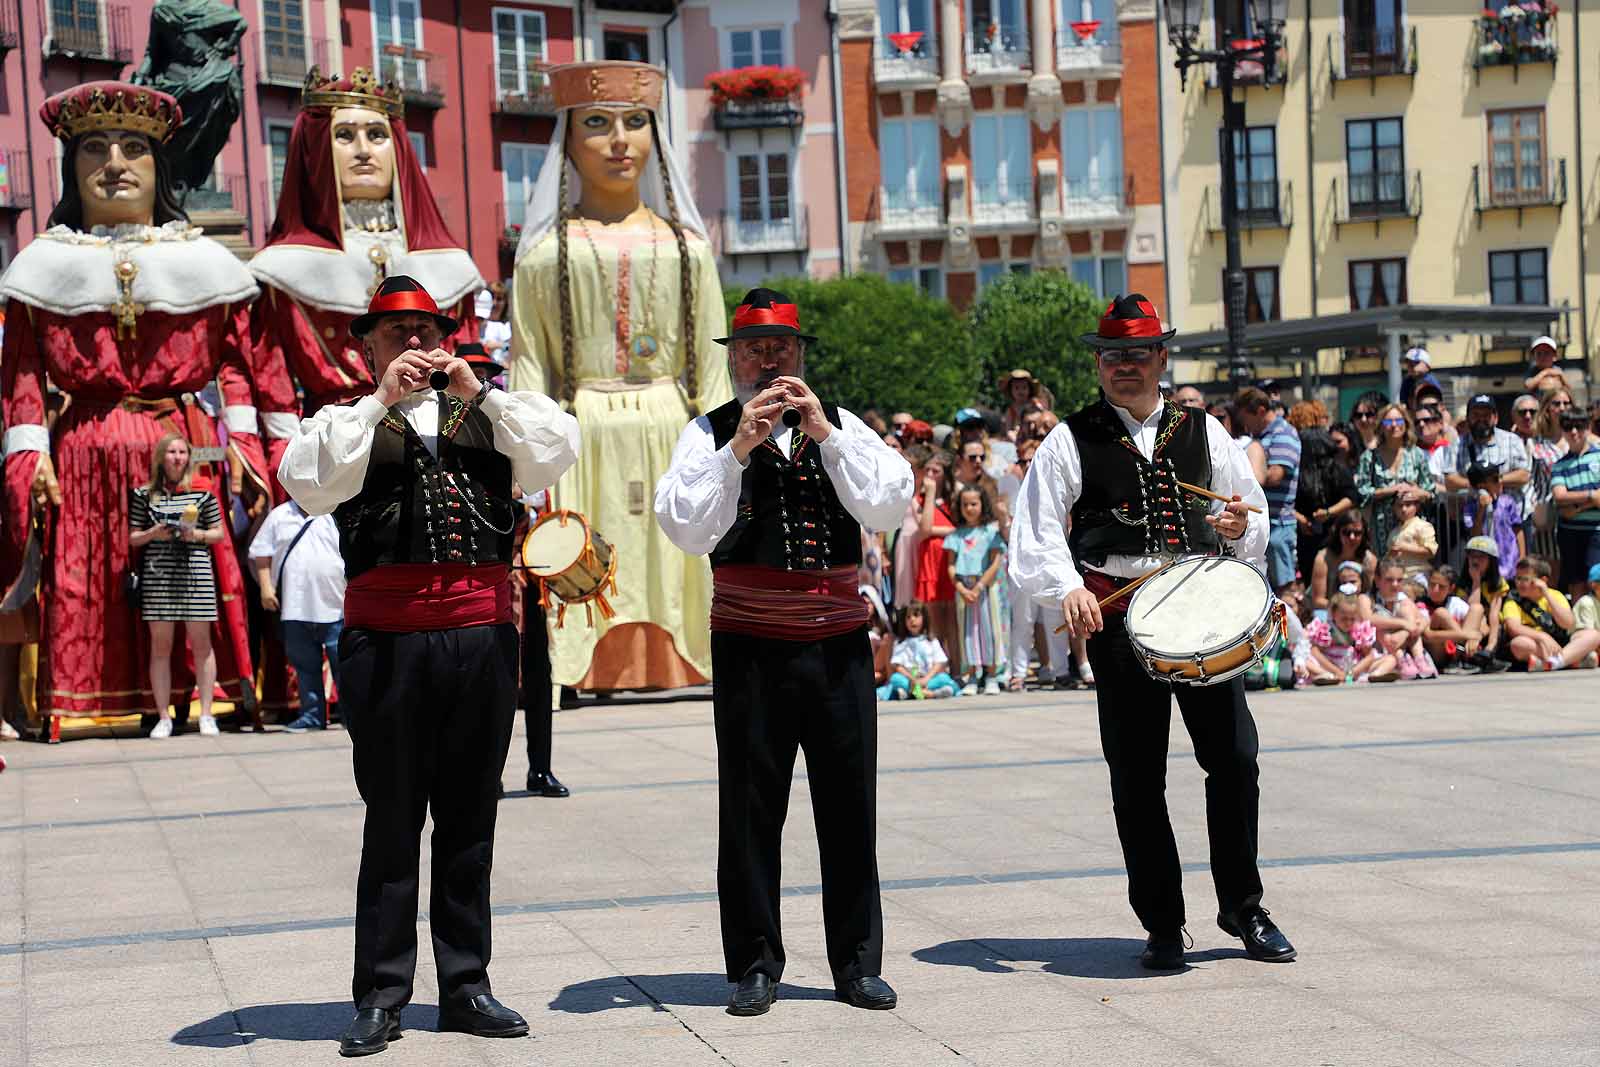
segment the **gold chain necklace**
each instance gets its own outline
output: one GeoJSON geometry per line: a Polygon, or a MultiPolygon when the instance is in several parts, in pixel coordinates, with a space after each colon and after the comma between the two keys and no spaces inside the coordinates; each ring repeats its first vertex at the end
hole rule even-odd
{"type": "MultiPolygon", "coordinates": [[[[655,328],[654,309],[657,297],[659,243],[656,239],[657,218],[652,211],[649,216],[651,253],[644,307],[641,314],[643,328],[632,334],[629,347],[630,365],[633,361],[646,362],[660,351],[660,343],[655,328]]],[[[615,300],[617,291],[594,241],[585,216],[577,219],[581,233],[589,247],[606,290],[615,300]]]]}

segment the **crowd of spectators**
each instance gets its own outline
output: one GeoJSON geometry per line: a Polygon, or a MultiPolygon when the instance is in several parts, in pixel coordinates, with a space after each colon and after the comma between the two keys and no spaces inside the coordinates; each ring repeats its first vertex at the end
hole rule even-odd
{"type": "MultiPolygon", "coordinates": [[[[1452,412],[1423,348],[1405,353],[1406,372],[1397,398],[1375,390],[1356,397],[1341,420],[1316,398],[1293,401],[1271,380],[1218,399],[1186,384],[1169,393],[1173,402],[1218,417],[1247,455],[1267,497],[1270,534],[1265,577],[1290,610],[1290,634],[1246,680],[1256,688],[1385,682],[1459,674],[1593,668],[1600,651],[1600,403],[1581,410],[1556,360],[1555,341],[1541,337],[1532,348],[1525,392],[1510,399],[1480,393],[1452,412]]],[[[1049,390],[1021,368],[1001,380],[1002,412],[963,408],[946,424],[930,423],[909,412],[864,415],[912,463],[919,488],[900,530],[864,534],[863,595],[872,603],[880,699],[934,698],[1021,690],[1028,684],[1069,688],[1095,684],[1082,643],[1057,634],[1061,610],[1023,598],[1006,576],[1010,512],[1036,447],[1059,422],[1049,390]]]]}

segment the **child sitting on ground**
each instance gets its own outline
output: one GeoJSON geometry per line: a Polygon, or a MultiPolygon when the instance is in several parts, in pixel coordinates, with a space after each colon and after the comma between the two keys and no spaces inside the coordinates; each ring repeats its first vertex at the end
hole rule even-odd
{"type": "Polygon", "coordinates": [[[1436,533],[1431,523],[1419,515],[1420,499],[1412,493],[1400,493],[1393,497],[1392,505],[1395,527],[1388,549],[1389,556],[1401,562],[1407,577],[1425,573],[1429,568],[1438,550],[1436,533]]]}
{"type": "Polygon", "coordinates": [[[1442,663],[1441,674],[1477,674],[1480,668],[1468,661],[1481,649],[1488,632],[1483,607],[1472,607],[1455,591],[1460,578],[1452,567],[1439,567],[1427,575],[1425,596],[1414,598],[1419,608],[1426,612],[1428,627],[1423,636],[1423,642],[1436,663],[1442,663]]]}
{"type": "Polygon", "coordinates": [[[902,610],[891,662],[895,672],[890,677],[891,699],[947,698],[957,695],[957,685],[948,672],[948,657],[941,643],[927,633],[929,617],[926,605],[920,601],[913,601],[902,610]]]}
{"type": "Polygon", "coordinates": [[[1548,562],[1540,557],[1530,555],[1517,564],[1513,593],[1506,598],[1501,615],[1510,635],[1510,647],[1514,659],[1526,662],[1529,672],[1552,671],[1575,667],[1593,667],[1600,644],[1600,629],[1578,629],[1575,613],[1564,595],[1547,585],[1552,572],[1548,562]]]}
{"type": "Polygon", "coordinates": [[[1330,619],[1314,619],[1306,628],[1311,647],[1310,678],[1315,685],[1335,685],[1340,683],[1391,682],[1397,680],[1396,657],[1377,648],[1377,633],[1372,621],[1362,618],[1362,602],[1360,596],[1339,592],[1330,600],[1330,619]]]}
{"type": "Polygon", "coordinates": [[[1405,564],[1391,555],[1380,564],[1377,587],[1373,595],[1371,619],[1378,634],[1379,646],[1385,651],[1395,656],[1402,679],[1435,678],[1438,671],[1423,642],[1423,636],[1428,624],[1427,616],[1419,611],[1403,590],[1405,564]]]}

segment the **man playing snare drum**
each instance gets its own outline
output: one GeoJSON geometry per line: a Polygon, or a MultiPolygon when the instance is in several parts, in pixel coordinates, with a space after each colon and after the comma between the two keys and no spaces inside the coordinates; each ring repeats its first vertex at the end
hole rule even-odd
{"type": "Polygon", "coordinates": [[[1219,899],[1218,926],[1241,940],[1251,959],[1286,963],[1296,952],[1260,905],[1262,887],[1257,867],[1258,739],[1240,679],[1208,686],[1172,685],[1153,679],[1141,666],[1125,625],[1126,596],[1101,607],[1099,601],[1174,558],[1205,553],[1229,553],[1262,569],[1268,536],[1264,497],[1245,456],[1214,417],[1163,400],[1158,386],[1167,369],[1166,332],[1147,298],[1134,294],[1114,299],[1086,344],[1096,349],[1102,399],[1066,419],[1042,442],[1018,494],[1011,534],[1011,574],[1024,593],[1047,605],[1061,604],[1073,636],[1088,635],[1088,654],[1096,677],[1102,745],[1110,770],[1115,819],[1129,877],[1129,899],[1149,938],[1140,962],[1152,970],[1183,967],[1185,914],[1180,863],[1164,797],[1171,701],[1173,693],[1205,773],[1212,873],[1219,899]],[[1179,487],[1179,481],[1207,488],[1231,501],[1214,514],[1210,500],[1179,487]]]}

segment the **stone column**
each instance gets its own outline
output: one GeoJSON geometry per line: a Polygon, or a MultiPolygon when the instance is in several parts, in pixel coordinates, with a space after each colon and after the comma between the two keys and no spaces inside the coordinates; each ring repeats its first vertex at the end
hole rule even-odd
{"type": "Polygon", "coordinates": [[[1061,85],[1056,69],[1056,46],[1052,31],[1055,0],[1029,0],[1031,7],[1032,66],[1033,73],[1028,83],[1028,112],[1039,130],[1047,130],[1059,117],[1063,106],[1061,85]]]}
{"type": "Polygon", "coordinates": [[[970,120],[972,112],[971,94],[964,76],[964,49],[962,7],[960,0],[939,0],[939,36],[941,80],[938,89],[938,110],[941,121],[947,133],[953,137],[959,135],[970,120]]]}

